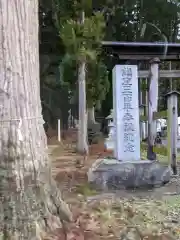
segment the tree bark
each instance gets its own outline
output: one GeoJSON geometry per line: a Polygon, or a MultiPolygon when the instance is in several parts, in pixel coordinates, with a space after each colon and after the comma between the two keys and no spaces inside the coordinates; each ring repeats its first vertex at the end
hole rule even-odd
{"type": "Polygon", "coordinates": [[[26,239],[31,240],[40,238],[42,231],[48,229],[45,227],[53,227],[50,220],[52,216],[56,216],[56,223],[60,224],[60,220],[71,220],[72,217],[68,207],[63,201],[55,183],[51,175],[51,167],[47,152],[47,141],[43,126],[43,121],[41,111],[39,69],[39,53],[38,30],[38,0],[14,0],[8,1],[0,0],[0,72],[1,76],[0,83],[0,124],[1,128],[0,135],[0,211],[0,233],[3,239],[26,239]]]}
{"type": "Polygon", "coordinates": [[[94,107],[90,107],[87,109],[88,117],[88,124],[92,123],[95,124],[96,123],[95,118],[95,111],[94,107]]]}
{"type": "Polygon", "coordinates": [[[147,158],[148,160],[152,160],[152,161],[156,160],[156,153],[154,152],[154,148],[155,140],[157,132],[156,124],[156,120],[154,120],[153,116],[154,112],[157,112],[158,108],[158,87],[159,69],[159,62],[160,62],[158,58],[155,58],[150,61],[151,66],[150,67],[150,73],[151,73],[150,77],[150,81],[148,91],[149,89],[148,96],[148,139],[147,158]]]}
{"type": "Polygon", "coordinates": [[[78,132],[78,152],[83,153],[88,153],[87,134],[87,121],[86,102],[86,95],[85,70],[85,62],[82,62],[79,67],[78,79],[79,89],[79,113],[78,132]]]}
{"type": "MultiPolygon", "coordinates": [[[[79,113],[78,132],[78,147],[77,145],[78,152],[83,153],[88,153],[87,134],[87,121],[86,102],[86,76],[85,72],[86,64],[85,60],[81,60],[80,64],[79,65],[78,77],[79,93],[79,113]]],[[[82,14],[81,19],[81,23],[83,24],[84,22],[85,14],[83,10],[81,13],[82,14]]]]}

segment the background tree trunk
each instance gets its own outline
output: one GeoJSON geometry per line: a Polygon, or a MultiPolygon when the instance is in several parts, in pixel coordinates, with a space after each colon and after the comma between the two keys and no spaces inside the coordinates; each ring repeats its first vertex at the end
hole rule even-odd
{"type": "Polygon", "coordinates": [[[0,195],[1,199],[0,204],[0,228],[5,239],[27,239],[31,240],[35,239],[39,239],[38,231],[49,226],[52,215],[56,215],[59,224],[59,219],[64,220],[70,220],[72,216],[67,206],[62,200],[56,185],[51,176],[50,162],[48,158],[46,137],[43,126],[43,121],[41,113],[39,70],[39,53],[38,30],[38,0],[14,0],[8,1],[0,0],[0,76],[0,124],[1,128],[0,135],[0,195]]]}
{"type": "Polygon", "coordinates": [[[79,113],[78,132],[78,152],[83,153],[88,153],[87,134],[87,121],[86,102],[86,89],[85,84],[86,86],[85,79],[85,62],[82,62],[79,67],[78,79],[79,89],[79,113]]]}
{"type": "MultiPolygon", "coordinates": [[[[79,93],[79,113],[78,132],[78,147],[77,145],[78,152],[83,153],[88,153],[87,134],[87,121],[86,102],[86,72],[85,74],[86,68],[85,70],[86,66],[85,60],[82,60],[79,65],[78,77],[79,93]]],[[[83,10],[81,13],[81,21],[83,25],[85,17],[85,13],[83,10]]]]}
{"type": "Polygon", "coordinates": [[[94,106],[92,107],[88,107],[87,111],[88,117],[88,124],[92,124],[91,123],[95,124],[96,123],[95,118],[95,110],[94,106]]]}

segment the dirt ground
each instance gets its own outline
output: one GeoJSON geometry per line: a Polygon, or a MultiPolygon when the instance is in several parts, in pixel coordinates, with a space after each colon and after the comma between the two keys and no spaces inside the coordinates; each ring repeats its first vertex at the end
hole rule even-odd
{"type": "Polygon", "coordinates": [[[115,193],[101,193],[94,190],[88,185],[87,178],[87,170],[97,158],[113,155],[112,153],[104,151],[104,147],[103,143],[90,146],[89,157],[77,154],[75,150],[76,144],[76,133],[67,133],[65,139],[60,143],[57,142],[56,137],[52,137],[48,139],[49,147],[49,153],[52,164],[52,172],[61,191],[63,197],[69,205],[74,217],[74,222],[66,225],[66,230],[62,229],[58,229],[56,233],[51,239],[58,240],[119,240],[124,239],[131,240],[162,240],[179,239],[180,229],[180,198],[177,192],[180,192],[180,188],[179,179],[173,179],[171,183],[161,188],[155,189],[152,191],[119,191],[115,193]]]}

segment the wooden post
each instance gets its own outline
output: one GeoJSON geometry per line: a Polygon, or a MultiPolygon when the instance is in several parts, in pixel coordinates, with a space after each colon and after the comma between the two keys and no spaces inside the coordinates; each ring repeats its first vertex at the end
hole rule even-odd
{"type": "MultiPolygon", "coordinates": [[[[146,81],[145,79],[146,83],[146,87],[145,96],[145,104],[146,106],[145,111],[145,115],[148,116],[148,80],[146,77],[146,81]]],[[[145,122],[146,128],[145,127],[146,131],[146,135],[145,133],[146,137],[145,138],[149,137],[148,136],[148,121],[145,122]]]]}
{"type": "MultiPolygon", "coordinates": [[[[170,78],[170,91],[174,91],[173,90],[172,78],[170,78]]],[[[172,68],[172,65],[170,60],[169,65],[169,69],[171,72],[172,68]]]]}
{"type": "Polygon", "coordinates": [[[60,119],[58,119],[58,141],[61,142],[61,132],[60,119]]]}
{"type": "MultiPolygon", "coordinates": [[[[143,134],[142,129],[143,131],[142,126],[142,121],[140,119],[139,123],[140,135],[140,141],[144,140],[143,139],[143,134]]],[[[141,117],[141,106],[139,106],[139,114],[141,117]]]]}
{"type": "Polygon", "coordinates": [[[168,139],[168,148],[167,146],[168,152],[168,159],[170,160],[170,164],[174,175],[177,175],[177,134],[178,116],[178,97],[179,93],[176,91],[172,91],[165,96],[167,96],[168,110],[168,133],[167,131],[168,139]]]}
{"type": "Polygon", "coordinates": [[[156,134],[156,120],[153,120],[153,113],[157,111],[157,102],[152,102],[155,101],[153,100],[158,101],[158,87],[159,69],[159,65],[160,61],[159,58],[155,58],[150,61],[150,78],[148,92],[148,139],[147,158],[149,160],[156,160],[156,153],[153,151],[156,134]]]}
{"type": "Polygon", "coordinates": [[[140,137],[141,141],[145,139],[146,138],[145,134],[146,130],[144,126],[144,122],[145,124],[144,120],[141,119],[141,115],[142,116],[144,117],[145,115],[145,111],[146,105],[142,104],[139,106],[140,118],[140,137]]]}
{"type": "MultiPolygon", "coordinates": [[[[142,102],[142,88],[141,90],[142,84],[142,79],[140,78],[138,82],[139,86],[139,113],[141,117],[142,113],[142,106],[141,108],[142,102]]],[[[142,122],[140,119],[139,123],[140,127],[139,125],[140,129],[140,141],[142,141],[142,134],[143,136],[142,131],[142,122]]]]}

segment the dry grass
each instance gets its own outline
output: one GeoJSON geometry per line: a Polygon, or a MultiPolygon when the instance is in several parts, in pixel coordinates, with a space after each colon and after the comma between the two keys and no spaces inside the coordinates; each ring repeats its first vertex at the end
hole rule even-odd
{"type": "Polygon", "coordinates": [[[141,199],[134,197],[127,199],[121,197],[115,198],[114,195],[107,195],[107,199],[104,194],[99,198],[91,198],[89,197],[97,194],[97,192],[91,188],[87,182],[87,170],[98,157],[113,155],[112,153],[104,152],[104,148],[103,144],[95,145],[90,147],[90,153],[88,157],[83,156],[76,153],[74,141],[69,138],[64,141],[60,144],[53,146],[58,143],[51,141],[49,149],[53,167],[52,171],[66,201],[69,205],[74,215],[74,222],[66,225],[66,234],[63,229],[58,229],[52,239],[63,240],[117,240],[162,240],[179,239],[180,231],[180,220],[179,216],[180,212],[180,197],[176,196],[165,201],[161,201],[145,198],[141,199]]]}

